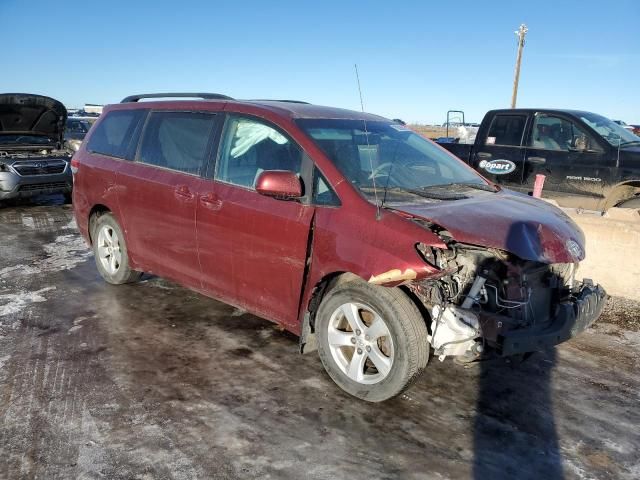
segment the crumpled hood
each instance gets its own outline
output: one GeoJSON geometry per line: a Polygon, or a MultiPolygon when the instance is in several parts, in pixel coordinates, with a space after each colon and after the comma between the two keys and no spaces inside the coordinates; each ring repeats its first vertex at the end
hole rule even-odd
{"type": "Polygon", "coordinates": [[[503,190],[497,193],[480,192],[468,199],[433,203],[394,204],[393,208],[436,224],[450,232],[454,239],[458,242],[505,250],[525,260],[547,263],[571,263],[583,260],[585,253],[585,239],[582,230],[561,210],[541,200],[507,190],[503,190]]]}
{"type": "Polygon", "coordinates": [[[62,141],[67,115],[67,111],[63,104],[56,100],[49,97],[34,94],[12,93],[0,94],[0,135],[6,134],[11,135],[40,135],[49,137],[58,142],[62,141]]]}

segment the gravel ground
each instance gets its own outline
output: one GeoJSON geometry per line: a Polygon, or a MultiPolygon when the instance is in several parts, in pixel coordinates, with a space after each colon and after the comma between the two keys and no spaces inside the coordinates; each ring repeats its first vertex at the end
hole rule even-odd
{"type": "Polygon", "coordinates": [[[0,478],[190,479],[194,478],[327,479],[635,479],[640,478],[640,373],[640,340],[638,306],[612,298],[604,317],[580,336],[550,351],[536,353],[522,365],[495,360],[463,368],[449,361],[432,360],[424,375],[401,397],[373,406],[343,394],[326,376],[316,355],[297,355],[297,338],[260,319],[157,278],[147,278],[136,284],[114,287],[101,282],[90,254],[76,232],[69,206],[47,203],[0,207],[0,478]]]}
{"type": "Polygon", "coordinates": [[[603,311],[600,321],[617,325],[621,328],[636,332],[640,330],[640,302],[638,302],[618,297],[610,297],[603,311]]]}

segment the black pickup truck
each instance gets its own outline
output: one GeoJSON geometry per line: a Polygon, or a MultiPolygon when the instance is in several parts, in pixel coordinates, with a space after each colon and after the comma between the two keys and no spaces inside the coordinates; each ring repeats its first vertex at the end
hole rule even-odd
{"type": "Polygon", "coordinates": [[[604,211],[613,206],[640,208],[640,138],[605,117],[584,111],[539,109],[490,110],[485,116],[478,131],[474,144],[461,144],[451,140],[439,142],[442,146],[472,166],[491,180],[508,188],[528,193],[532,191],[537,173],[545,175],[543,197],[556,200],[562,206],[604,211]]]}

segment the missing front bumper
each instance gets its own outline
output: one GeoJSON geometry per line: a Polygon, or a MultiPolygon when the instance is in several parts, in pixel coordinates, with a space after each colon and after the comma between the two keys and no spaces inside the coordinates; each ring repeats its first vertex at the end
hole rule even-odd
{"type": "Polygon", "coordinates": [[[562,302],[558,305],[555,315],[550,325],[542,329],[533,327],[506,332],[498,336],[496,344],[496,349],[499,354],[504,356],[537,351],[559,344],[572,338],[587,328],[599,317],[606,302],[606,291],[598,285],[583,284],[577,295],[570,300],[562,302]]]}

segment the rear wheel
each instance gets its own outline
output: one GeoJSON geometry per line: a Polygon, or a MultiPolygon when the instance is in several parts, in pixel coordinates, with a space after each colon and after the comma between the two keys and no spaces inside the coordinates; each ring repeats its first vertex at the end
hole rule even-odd
{"type": "Polygon", "coordinates": [[[319,342],[319,355],[327,372],[334,382],[349,394],[371,402],[379,402],[401,394],[424,369],[428,361],[429,347],[425,322],[417,308],[401,289],[376,286],[359,280],[339,285],[326,295],[317,311],[315,329],[319,342]]]}
{"type": "Polygon", "coordinates": [[[106,213],[101,215],[91,222],[93,226],[92,231],[93,248],[96,264],[99,272],[106,282],[113,284],[122,284],[137,281],[143,273],[132,270],[129,265],[128,251],[125,242],[122,230],[112,214],[106,213]]]}

